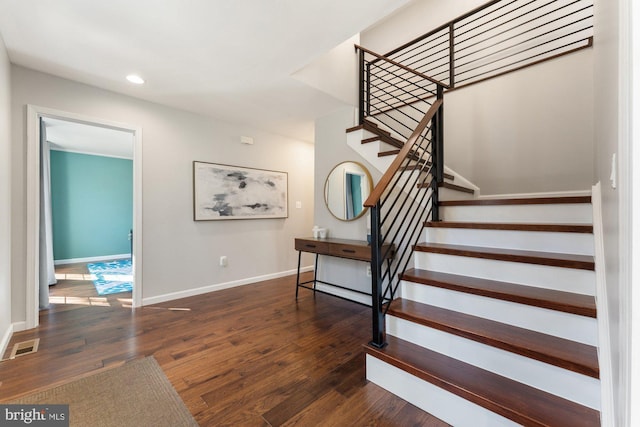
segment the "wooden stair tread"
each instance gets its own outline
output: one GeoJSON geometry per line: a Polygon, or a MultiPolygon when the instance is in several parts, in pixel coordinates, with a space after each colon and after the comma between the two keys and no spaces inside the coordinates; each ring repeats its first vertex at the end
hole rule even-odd
{"type": "Polygon", "coordinates": [[[383,135],[376,135],[376,136],[368,138],[363,139],[360,143],[365,144],[377,141],[381,141],[396,147],[398,148],[402,148],[404,144],[403,143],[403,142],[391,136],[383,135]]]}
{"type": "Polygon", "coordinates": [[[472,340],[530,358],[595,378],[599,378],[599,368],[596,347],[487,319],[413,301],[400,298],[392,301],[389,307],[388,314],[413,322],[472,340]]]}
{"type": "Polygon", "coordinates": [[[573,293],[524,285],[478,278],[418,269],[409,269],[402,276],[403,280],[441,288],[513,302],[589,317],[596,318],[596,305],[594,296],[573,293]]]}
{"type": "Polygon", "coordinates": [[[524,231],[551,232],[588,233],[593,233],[593,226],[589,224],[548,224],[540,223],[536,224],[528,223],[497,223],[475,222],[461,222],[435,221],[427,221],[424,226],[438,228],[454,228],[477,229],[503,230],[524,231]]]}
{"type": "Polygon", "coordinates": [[[367,353],[407,372],[522,425],[533,426],[600,426],[600,416],[598,411],[556,396],[424,348],[392,336],[386,336],[388,345],[381,349],[370,346],[365,346],[367,353]]]}
{"type": "MultiPolygon", "coordinates": [[[[412,151],[410,151],[407,155],[406,159],[407,158],[412,161],[423,162],[426,160],[422,159],[420,155],[412,151]]],[[[399,149],[393,149],[395,150],[382,151],[378,153],[378,157],[383,157],[395,155],[399,154],[401,150],[399,149]]],[[[430,164],[430,162],[427,163],[430,164]]]]}
{"type": "MultiPolygon", "coordinates": [[[[463,193],[474,194],[475,190],[462,186],[454,184],[447,182],[442,182],[438,184],[438,187],[442,188],[446,188],[454,191],[465,192],[463,193]]],[[[430,186],[429,184],[421,183],[417,184],[418,188],[429,188],[430,186]]]]}
{"type": "Polygon", "coordinates": [[[378,127],[376,123],[366,120],[362,124],[352,127],[346,129],[346,133],[349,133],[360,130],[366,130],[370,132],[374,133],[378,135],[382,135],[391,136],[391,133],[378,127]]]}
{"type": "Polygon", "coordinates": [[[457,206],[480,205],[520,205],[524,204],[528,205],[537,204],[558,204],[591,203],[591,196],[568,196],[566,197],[551,197],[529,198],[516,198],[494,199],[477,199],[467,200],[445,201],[440,202],[440,206],[457,206]]]}
{"type": "Polygon", "coordinates": [[[378,153],[378,157],[384,157],[388,156],[395,155],[399,154],[400,150],[401,149],[396,149],[394,150],[382,151],[378,153]]]}
{"type": "Polygon", "coordinates": [[[442,182],[438,184],[439,187],[470,194],[474,194],[475,192],[474,190],[463,186],[446,182],[442,182]]]}
{"type": "Polygon", "coordinates": [[[413,247],[416,251],[445,254],[478,258],[534,264],[588,270],[595,270],[594,256],[572,254],[556,253],[484,247],[430,243],[419,243],[413,247]]]}
{"type": "MultiPolygon", "coordinates": [[[[403,166],[399,169],[402,171],[414,171],[422,168],[422,164],[414,164],[412,165],[403,166]]],[[[451,174],[444,172],[443,173],[443,177],[452,181],[455,180],[455,176],[451,174]]],[[[427,166],[431,167],[431,162],[427,162],[427,166]]],[[[427,173],[427,170],[423,170],[422,173],[427,173]]]]}

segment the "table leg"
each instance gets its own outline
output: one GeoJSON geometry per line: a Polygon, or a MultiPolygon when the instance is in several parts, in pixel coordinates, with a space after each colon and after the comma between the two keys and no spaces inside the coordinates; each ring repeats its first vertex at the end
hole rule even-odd
{"type": "Polygon", "coordinates": [[[301,259],[301,255],[302,251],[297,251],[299,252],[298,257],[297,275],[296,284],[296,301],[298,297],[298,292],[300,284],[300,275],[301,259]]]}
{"type": "Polygon", "coordinates": [[[316,253],[315,260],[314,275],[313,284],[314,296],[315,298],[316,284],[317,280],[318,262],[318,256],[320,256],[316,253]]]}

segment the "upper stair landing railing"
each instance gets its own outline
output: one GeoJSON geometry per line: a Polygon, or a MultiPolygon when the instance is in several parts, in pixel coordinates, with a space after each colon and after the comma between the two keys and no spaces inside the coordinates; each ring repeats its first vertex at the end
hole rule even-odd
{"type": "Polygon", "coordinates": [[[359,124],[363,124],[365,118],[391,132],[393,136],[404,143],[412,134],[437,97],[438,89],[449,88],[446,84],[400,63],[382,56],[361,46],[355,46],[359,54],[360,70],[360,97],[359,124]]]}
{"type": "Polygon", "coordinates": [[[488,79],[592,46],[593,40],[593,0],[493,0],[381,56],[383,56],[442,82],[451,88],[457,88],[488,79]]]}

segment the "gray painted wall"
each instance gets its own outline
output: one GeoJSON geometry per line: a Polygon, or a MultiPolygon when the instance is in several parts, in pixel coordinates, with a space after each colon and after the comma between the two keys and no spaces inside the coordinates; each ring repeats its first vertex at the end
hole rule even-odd
{"type": "Polygon", "coordinates": [[[3,340],[9,338],[7,334],[10,330],[12,309],[11,308],[11,213],[11,138],[10,95],[11,91],[10,80],[10,65],[5,46],[0,36],[0,352],[3,340]]]}
{"type": "MultiPolygon", "coordinates": [[[[13,169],[13,222],[12,252],[23,254],[25,250],[25,191],[26,143],[25,108],[29,104],[141,127],[143,138],[143,218],[143,299],[150,298],[207,286],[290,271],[296,267],[297,258],[293,243],[294,237],[308,234],[312,228],[313,202],[313,145],[259,130],[250,126],[232,124],[125,96],[13,65],[12,71],[13,169]],[[192,164],[195,160],[283,171],[289,174],[289,219],[193,222],[192,216],[192,164]],[[253,146],[240,144],[240,135],[252,136],[256,142],[253,146]],[[219,267],[218,260],[221,255],[228,256],[228,268],[219,267]],[[301,201],[302,209],[295,209],[295,201],[301,201]]],[[[13,322],[22,321],[25,315],[24,256],[13,259],[13,322]]]]}

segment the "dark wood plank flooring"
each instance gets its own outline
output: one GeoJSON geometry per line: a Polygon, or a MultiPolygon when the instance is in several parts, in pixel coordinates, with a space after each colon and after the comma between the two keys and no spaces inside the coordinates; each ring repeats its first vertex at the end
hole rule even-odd
{"type": "MultiPolygon", "coordinates": [[[[297,425],[312,426],[442,426],[446,424],[391,394],[365,379],[363,345],[370,339],[370,309],[361,305],[304,290],[295,301],[295,277],[281,278],[133,310],[129,308],[131,294],[116,294],[105,298],[90,294],[94,290],[78,275],[75,280],[69,277],[51,289],[53,306],[41,314],[39,328],[14,334],[11,344],[38,337],[40,342],[39,352],[0,362],[0,401],[65,382],[145,356],[154,356],[200,425],[259,426],[297,425]]],[[[82,274],[82,266],[77,266],[78,271],[69,274],[82,274]]]]}

